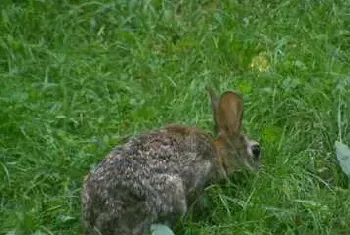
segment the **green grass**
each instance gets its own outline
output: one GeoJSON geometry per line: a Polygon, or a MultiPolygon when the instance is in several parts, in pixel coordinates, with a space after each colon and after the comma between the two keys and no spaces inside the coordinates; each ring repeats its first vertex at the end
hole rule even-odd
{"type": "Polygon", "coordinates": [[[211,113],[205,87],[210,86],[219,91],[234,89],[244,94],[246,109],[244,122],[246,131],[262,142],[264,153],[264,171],[246,176],[235,176],[231,182],[209,188],[206,194],[208,208],[190,214],[177,229],[177,234],[294,234],[350,234],[350,193],[348,180],[336,162],[334,142],[340,139],[350,145],[350,14],[350,1],[269,1],[259,0],[199,1],[124,0],[116,1],[49,1],[37,0],[19,1],[1,0],[0,9],[0,234],[79,234],[81,230],[81,215],[80,196],[83,177],[94,164],[125,138],[173,122],[196,125],[209,130],[213,128],[211,113]],[[251,61],[260,54],[268,60],[270,70],[263,72],[251,67],[251,61]]]}

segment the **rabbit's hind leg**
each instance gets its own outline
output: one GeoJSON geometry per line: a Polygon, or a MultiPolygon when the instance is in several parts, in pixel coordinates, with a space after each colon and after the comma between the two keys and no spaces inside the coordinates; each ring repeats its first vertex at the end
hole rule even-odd
{"type": "Polygon", "coordinates": [[[132,205],[128,204],[125,209],[122,213],[114,212],[109,212],[101,213],[98,217],[96,221],[96,230],[95,234],[98,235],[145,235],[149,230],[150,226],[152,222],[152,218],[147,215],[144,210],[139,207],[144,207],[144,203],[136,203],[132,205]]]}

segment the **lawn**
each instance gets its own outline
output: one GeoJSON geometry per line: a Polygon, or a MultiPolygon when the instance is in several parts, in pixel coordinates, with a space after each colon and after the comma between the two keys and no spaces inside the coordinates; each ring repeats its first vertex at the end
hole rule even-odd
{"type": "Polygon", "coordinates": [[[67,0],[58,1],[38,0],[19,1],[1,0],[0,9],[0,234],[81,234],[81,188],[84,175],[116,145],[133,135],[174,122],[198,126],[212,132],[213,124],[206,88],[211,87],[218,91],[233,89],[243,94],[245,105],[245,130],[252,137],[261,141],[263,147],[264,169],[257,173],[238,173],[228,182],[208,188],[205,195],[207,206],[201,210],[192,211],[178,226],[175,233],[184,235],[239,234],[350,234],[350,197],[349,180],[337,164],[333,142],[340,140],[350,146],[350,1],[344,0],[299,1],[235,0],[222,1],[148,0],[91,1],[67,0]]]}

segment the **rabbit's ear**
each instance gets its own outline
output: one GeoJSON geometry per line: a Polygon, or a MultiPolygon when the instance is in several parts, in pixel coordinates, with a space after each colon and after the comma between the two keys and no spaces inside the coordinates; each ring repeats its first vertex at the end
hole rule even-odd
{"type": "Polygon", "coordinates": [[[219,133],[224,133],[230,136],[240,133],[242,121],[243,113],[243,102],[242,97],[238,94],[234,92],[229,91],[222,94],[218,102],[216,112],[216,124],[218,128],[219,133]]]}
{"type": "Polygon", "coordinates": [[[207,89],[207,90],[209,94],[211,102],[212,109],[214,121],[215,123],[215,132],[217,135],[218,131],[217,116],[218,101],[218,98],[214,91],[212,90],[214,89],[208,88],[207,89]]]}

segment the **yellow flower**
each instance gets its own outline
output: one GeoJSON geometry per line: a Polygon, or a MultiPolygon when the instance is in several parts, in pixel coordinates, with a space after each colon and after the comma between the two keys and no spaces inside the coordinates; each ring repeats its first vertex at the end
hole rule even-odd
{"type": "Polygon", "coordinates": [[[258,55],[254,57],[253,58],[250,64],[250,66],[252,69],[256,69],[260,72],[266,72],[270,70],[270,63],[268,58],[265,52],[263,52],[258,55]]]}

